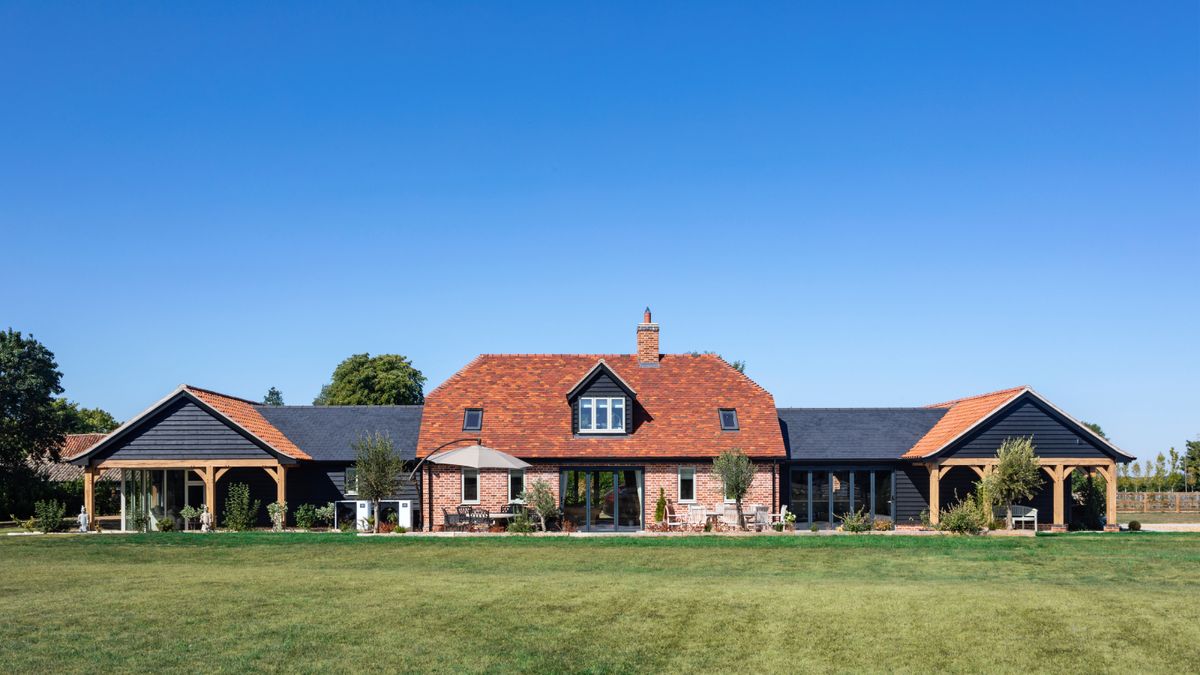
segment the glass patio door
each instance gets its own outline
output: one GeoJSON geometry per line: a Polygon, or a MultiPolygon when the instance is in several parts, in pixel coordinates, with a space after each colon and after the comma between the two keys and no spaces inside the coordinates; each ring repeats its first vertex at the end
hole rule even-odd
{"type": "Polygon", "coordinates": [[[570,522],[582,530],[598,532],[640,529],[643,525],[644,499],[642,469],[616,469],[564,470],[561,475],[561,505],[564,520],[570,522]]]}

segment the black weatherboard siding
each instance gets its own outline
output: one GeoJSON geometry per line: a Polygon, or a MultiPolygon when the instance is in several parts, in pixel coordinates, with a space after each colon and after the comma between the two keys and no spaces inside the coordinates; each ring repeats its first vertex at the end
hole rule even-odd
{"type": "Polygon", "coordinates": [[[134,460],[163,459],[212,460],[221,459],[266,459],[274,457],[221,419],[211,414],[186,397],[180,397],[149,418],[144,420],[110,447],[103,450],[97,459],[111,459],[134,460]]]}
{"type": "Polygon", "coordinates": [[[365,435],[378,432],[390,438],[403,459],[415,460],[416,449],[423,406],[381,406],[256,406],[257,411],[297,446],[317,461],[352,462],[357,458],[353,444],[365,435]]]}
{"type": "Polygon", "coordinates": [[[921,514],[929,510],[929,471],[923,466],[906,464],[898,467],[896,473],[896,524],[901,525],[918,525],[922,523],[921,514]]]}
{"type": "Polygon", "coordinates": [[[1028,396],[1019,399],[1006,410],[1002,411],[994,418],[953,445],[939,458],[987,458],[994,457],[1002,442],[1009,437],[1032,436],[1038,456],[1049,458],[1112,458],[1112,454],[1103,449],[1086,435],[1073,429],[1074,424],[1033,398],[1028,396]]]}
{"type": "MultiPolygon", "coordinates": [[[[632,428],[632,401],[624,389],[603,367],[593,375],[588,382],[583,385],[571,402],[572,408],[572,427],[574,433],[579,433],[579,398],[590,397],[624,398],[625,404],[625,430],[627,434],[632,428]]],[[[598,435],[614,435],[612,434],[594,434],[598,435]]],[[[585,435],[592,435],[590,432],[585,435]]]]}
{"type": "Polygon", "coordinates": [[[846,461],[895,460],[905,453],[945,415],[945,409],[915,408],[779,408],[778,413],[789,460],[846,461]]]}

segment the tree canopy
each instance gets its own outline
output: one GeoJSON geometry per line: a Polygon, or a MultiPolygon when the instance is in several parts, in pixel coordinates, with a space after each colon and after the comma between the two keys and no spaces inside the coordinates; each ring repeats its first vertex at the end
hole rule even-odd
{"type": "Polygon", "coordinates": [[[1083,421],[1082,424],[1089,429],[1102,438],[1106,440],[1110,440],[1105,433],[1099,424],[1093,423],[1094,422],[1083,421]]]}
{"type": "Polygon", "coordinates": [[[382,354],[373,357],[366,353],[353,355],[340,363],[334,371],[331,382],[323,387],[314,401],[314,405],[412,405],[424,403],[423,388],[426,378],[405,356],[394,354],[382,354]]]}
{"type": "Polygon", "coordinates": [[[117,428],[120,424],[111,414],[100,408],[83,408],[76,402],[62,398],[54,401],[55,408],[62,417],[64,425],[64,433],[71,434],[94,433],[107,433],[117,428]]]}
{"type": "Polygon", "coordinates": [[[64,420],[55,403],[54,396],[62,393],[61,374],[51,351],[31,336],[27,338],[10,328],[0,334],[0,466],[16,466],[24,463],[27,458],[57,457],[65,432],[64,420]]]}
{"type": "Polygon", "coordinates": [[[271,406],[284,406],[284,401],[283,396],[280,390],[273,386],[271,386],[263,399],[263,404],[271,406]]]}
{"type": "Polygon", "coordinates": [[[1006,504],[1007,520],[1008,528],[1012,529],[1012,504],[1017,501],[1031,498],[1040,486],[1042,481],[1035,448],[1031,437],[1009,437],[1004,440],[997,452],[997,464],[988,486],[992,490],[995,497],[1006,504]]]}
{"type": "Polygon", "coordinates": [[[742,507],[742,501],[749,489],[754,475],[754,468],[752,462],[740,449],[736,448],[724,451],[713,460],[713,473],[720,478],[723,484],[726,497],[734,499],[738,515],[739,526],[744,529],[745,523],[742,507]]]}
{"type": "Polygon", "coordinates": [[[743,360],[730,360],[726,359],[721,355],[712,351],[694,351],[688,353],[693,356],[706,355],[715,355],[724,361],[735,370],[743,374],[745,373],[746,362],[743,360]]]}

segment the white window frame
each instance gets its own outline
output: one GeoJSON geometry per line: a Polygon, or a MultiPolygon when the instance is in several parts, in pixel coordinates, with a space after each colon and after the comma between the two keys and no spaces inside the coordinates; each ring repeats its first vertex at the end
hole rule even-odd
{"type": "Polygon", "coordinates": [[[581,411],[579,417],[579,432],[589,434],[624,434],[628,422],[628,412],[624,397],[581,397],[578,402],[581,410],[585,401],[590,404],[592,426],[588,428],[583,427],[583,416],[581,411]],[[612,428],[612,410],[614,406],[614,402],[618,402],[622,412],[622,424],[620,428],[612,428]],[[604,401],[605,424],[606,428],[596,428],[599,417],[598,401],[604,401]]]}
{"type": "Polygon", "coordinates": [[[461,469],[460,486],[460,504],[476,505],[480,504],[481,488],[481,483],[480,470],[475,468],[464,467],[461,469]],[[472,500],[467,500],[465,492],[466,478],[469,473],[473,473],[475,477],[476,491],[476,498],[472,500]]]}
{"type": "Polygon", "coordinates": [[[695,466],[680,466],[677,472],[677,494],[679,503],[684,504],[692,504],[696,503],[696,478],[697,472],[695,466]],[[690,499],[684,499],[682,492],[682,480],[684,472],[690,472],[692,484],[692,495],[690,499]]]}
{"type": "Polygon", "coordinates": [[[344,491],[344,495],[349,496],[358,496],[358,486],[357,469],[355,465],[345,468],[343,485],[344,491]]]}
{"type": "Polygon", "coordinates": [[[524,500],[517,495],[512,495],[512,481],[514,474],[521,474],[522,494],[525,489],[526,470],[522,469],[508,469],[508,502],[511,504],[525,504],[524,500]]]}

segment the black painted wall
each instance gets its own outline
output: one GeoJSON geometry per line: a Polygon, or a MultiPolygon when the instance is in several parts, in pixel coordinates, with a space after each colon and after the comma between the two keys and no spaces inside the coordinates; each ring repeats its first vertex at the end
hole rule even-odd
{"type": "Polygon", "coordinates": [[[929,473],[925,466],[906,464],[898,467],[896,473],[896,488],[897,516],[896,521],[898,525],[921,525],[921,513],[928,510],[929,500],[929,473]]]}
{"type": "Polygon", "coordinates": [[[1103,451],[1087,436],[1076,432],[1065,419],[1033,398],[1027,397],[1016,403],[1014,407],[1000,415],[994,420],[961,441],[945,457],[976,458],[994,457],[1004,438],[1032,435],[1038,456],[1050,458],[1106,458],[1110,456],[1103,451]]]}
{"type": "Polygon", "coordinates": [[[139,460],[144,459],[261,459],[271,455],[221,420],[213,416],[185,397],[168,406],[103,453],[102,458],[139,460]]]}

